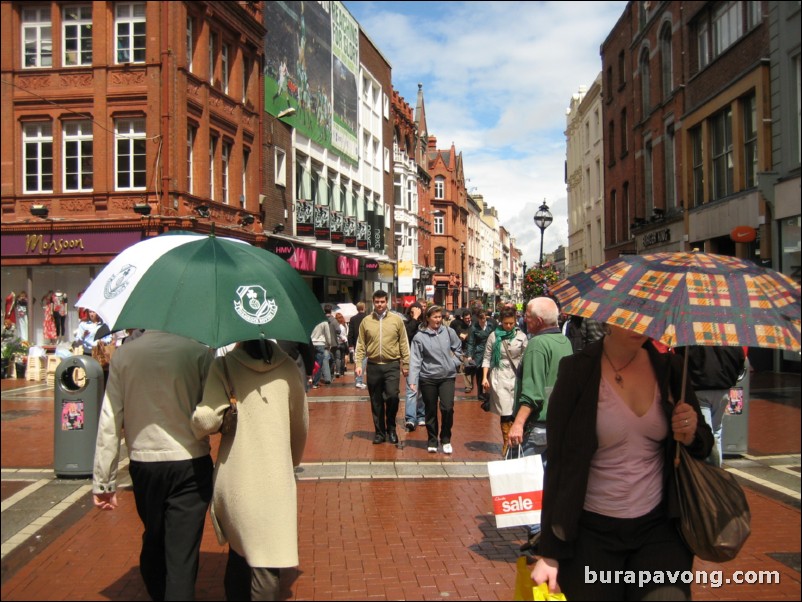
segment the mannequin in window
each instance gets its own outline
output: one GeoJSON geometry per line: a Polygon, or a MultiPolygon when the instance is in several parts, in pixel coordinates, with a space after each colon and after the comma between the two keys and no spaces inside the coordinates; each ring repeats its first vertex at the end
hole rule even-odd
{"type": "Polygon", "coordinates": [[[65,330],[67,307],[68,299],[66,294],[58,289],[53,294],[53,318],[55,323],[56,333],[56,338],[60,340],[62,339],[66,340],[66,328],[65,330]]]}
{"type": "Polygon", "coordinates": [[[20,291],[16,298],[15,311],[18,337],[28,340],[29,336],[28,324],[29,306],[28,299],[26,291],[20,291]]]}

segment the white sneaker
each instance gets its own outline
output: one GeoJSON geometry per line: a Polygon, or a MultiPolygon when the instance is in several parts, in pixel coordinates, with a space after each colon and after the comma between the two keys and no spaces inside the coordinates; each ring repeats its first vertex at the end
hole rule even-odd
{"type": "Polygon", "coordinates": [[[453,448],[451,444],[449,443],[445,443],[447,444],[443,444],[443,452],[446,454],[452,454],[453,452],[453,448]]]}
{"type": "Polygon", "coordinates": [[[434,447],[430,446],[427,448],[429,453],[436,453],[437,451],[437,447],[434,447]]]}
{"type": "Polygon", "coordinates": [[[425,427],[426,425],[426,423],[424,419],[419,419],[417,423],[417,426],[421,426],[425,427]]]}
{"type": "Polygon", "coordinates": [[[359,383],[355,384],[355,387],[359,389],[366,389],[367,387],[368,386],[363,383],[359,383]]]}

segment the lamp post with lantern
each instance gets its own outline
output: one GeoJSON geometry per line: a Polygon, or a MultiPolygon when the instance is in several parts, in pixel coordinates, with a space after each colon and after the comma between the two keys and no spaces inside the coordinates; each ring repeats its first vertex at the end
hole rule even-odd
{"type": "Polygon", "coordinates": [[[544,200],[534,217],[535,225],[540,229],[541,233],[540,255],[539,262],[539,267],[543,267],[543,252],[544,232],[551,224],[553,220],[553,216],[551,214],[544,198],[544,200]]]}

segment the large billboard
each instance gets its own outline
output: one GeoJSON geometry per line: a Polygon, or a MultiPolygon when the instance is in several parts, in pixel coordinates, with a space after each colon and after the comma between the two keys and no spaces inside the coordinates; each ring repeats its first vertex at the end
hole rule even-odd
{"type": "Polygon", "coordinates": [[[359,26],[340,1],[271,1],[263,4],[265,8],[265,111],[275,116],[288,109],[294,109],[295,113],[285,119],[294,128],[316,142],[355,162],[358,160],[358,110],[359,26]]]}

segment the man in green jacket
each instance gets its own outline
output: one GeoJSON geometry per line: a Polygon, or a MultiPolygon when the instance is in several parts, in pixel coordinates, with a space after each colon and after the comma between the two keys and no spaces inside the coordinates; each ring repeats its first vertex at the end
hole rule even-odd
{"type": "MultiPolygon", "coordinates": [[[[545,454],[546,449],[546,418],[551,390],[556,381],[560,359],[573,354],[573,349],[570,340],[561,333],[558,323],[559,309],[554,301],[547,297],[538,297],[529,301],[526,312],[527,329],[531,336],[523,359],[521,389],[516,402],[515,417],[509,436],[510,447],[522,445],[524,456],[545,454]]],[[[525,551],[534,549],[539,539],[540,525],[536,524],[529,527],[529,540],[521,549],[525,551]]]]}
{"type": "Polygon", "coordinates": [[[367,383],[375,429],[374,444],[380,444],[386,441],[397,445],[396,418],[399,404],[400,388],[400,373],[407,377],[410,358],[409,346],[404,322],[401,317],[389,311],[387,305],[387,292],[380,290],[373,293],[373,312],[364,318],[360,324],[355,356],[355,377],[362,377],[362,360],[367,357],[367,383]]]}

